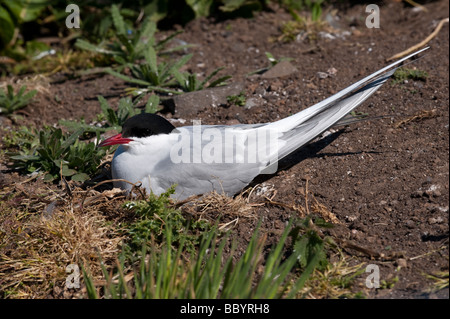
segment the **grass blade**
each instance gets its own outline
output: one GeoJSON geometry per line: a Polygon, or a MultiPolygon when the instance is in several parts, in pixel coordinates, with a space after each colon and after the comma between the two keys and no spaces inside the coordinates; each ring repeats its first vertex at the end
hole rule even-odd
{"type": "Polygon", "coordinates": [[[126,29],[124,20],[117,6],[118,5],[113,4],[111,8],[111,13],[113,21],[114,26],[119,36],[120,35],[126,35],[126,29]]]}

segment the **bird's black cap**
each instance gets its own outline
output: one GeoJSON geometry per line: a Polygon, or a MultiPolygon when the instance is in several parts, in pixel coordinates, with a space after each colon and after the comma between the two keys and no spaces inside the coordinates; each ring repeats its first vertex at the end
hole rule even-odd
{"type": "Polygon", "coordinates": [[[147,113],[143,113],[134,116],[126,120],[122,128],[122,137],[127,138],[132,138],[134,137],[138,138],[147,137],[152,135],[163,134],[168,134],[172,132],[175,128],[171,123],[162,117],[154,114],[147,113]]]}

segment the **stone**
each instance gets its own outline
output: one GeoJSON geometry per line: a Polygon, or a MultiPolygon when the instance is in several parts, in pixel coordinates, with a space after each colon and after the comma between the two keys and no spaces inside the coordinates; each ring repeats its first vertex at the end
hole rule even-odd
{"type": "Polygon", "coordinates": [[[261,78],[268,79],[285,77],[293,74],[297,72],[298,71],[296,67],[292,65],[289,61],[285,60],[278,63],[261,75],[261,78]]]}
{"type": "Polygon", "coordinates": [[[260,98],[258,97],[254,97],[252,98],[248,98],[246,101],[244,108],[247,109],[251,109],[253,107],[260,105],[261,105],[265,102],[260,98]]]}
{"type": "Polygon", "coordinates": [[[161,102],[165,107],[165,111],[168,111],[174,114],[178,117],[187,117],[185,118],[195,117],[198,111],[209,108],[227,104],[227,97],[235,95],[238,95],[245,90],[245,85],[241,82],[237,82],[229,85],[211,88],[177,95],[163,101],[161,102]]]}
{"type": "Polygon", "coordinates": [[[396,262],[397,266],[403,268],[407,267],[407,263],[406,259],[402,258],[399,258],[396,262]]]}

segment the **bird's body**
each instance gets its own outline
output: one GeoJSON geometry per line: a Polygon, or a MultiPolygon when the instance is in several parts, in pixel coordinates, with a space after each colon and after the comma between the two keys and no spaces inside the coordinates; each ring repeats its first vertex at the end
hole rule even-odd
{"type": "MultiPolygon", "coordinates": [[[[126,180],[132,183],[140,183],[148,190],[160,195],[172,185],[177,184],[174,198],[180,200],[193,195],[201,194],[214,190],[232,195],[240,191],[261,173],[272,173],[276,171],[278,161],[309,142],[339,121],[376,91],[395,72],[395,66],[423,50],[421,50],[378,71],[321,102],[289,117],[272,123],[225,126],[221,125],[196,125],[177,128],[161,117],[150,114],[141,114],[129,119],[124,125],[123,132],[104,141],[101,146],[121,144],[115,153],[112,163],[112,178],[126,180]]],[[[123,181],[116,181],[114,186],[129,190],[133,185],[123,181]]]]}
{"type": "MultiPolygon", "coordinates": [[[[201,126],[197,135],[195,126],[188,126],[176,130],[169,134],[161,134],[140,138],[133,138],[132,142],[120,145],[114,156],[112,164],[112,179],[125,179],[134,183],[140,181],[145,188],[159,194],[167,190],[171,185],[176,184],[176,199],[182,199],[191,195],[205,193],[205,190],[215,190],[232,195],[243,188],[266,167],[271,154],[263,154],[263,156],[248,160],[249,151],[245,142],[249,140],[249,134],[255,133],[258,128],[231,126],[201,126]],[[207,140],[211,129],[224,134],[234,135],[234,143],[218,143],[213,139],[207,140]],[[213,152],[209,152],[211,143],[218,147],[213,152]],[[225,129],[229,129],[230,133],[225,133],[225,129]]],[[[129,183],[120,181],[115,183],[115,186],[129,190],[133,186],[129,183]]]]}

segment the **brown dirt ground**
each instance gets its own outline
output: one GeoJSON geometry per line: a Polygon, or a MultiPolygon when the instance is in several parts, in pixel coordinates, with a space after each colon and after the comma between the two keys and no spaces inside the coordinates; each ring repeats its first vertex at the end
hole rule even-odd
{"type": "MultiPolygon", "coordinates": [[[[429,44],[431,48],[425,56],[408,66],[426,71],[430,76],[424,81],[415,81],[394,85],[390,81],[361,106],[358,111],[385,118],[355,123],[309,145],[286,160],[279,172],[260,181],[263,185],[277,190],[273,200],[290,205],[305,205],[305,189],[340,220],[330,232],[336,239],[353,243],[362,249],[344,248],[345,253],[361,262],[377,264],[380,268],[381,278],[388,281],[398,276],[398,282],[390,289],[365,289],[369,298],[448,298],[448,288],[437,292],[427,293],[433,282],[424,275],[444,271],[448,274],[449,140],[449,27],[446,23],[442,30],[429,44]],[[394,124],[423,112],[431,112],[431,116],[408,121],[399,127],[394,124]]],[[[184,120],[200,119],[206,124],[270,122],[289,115],[314,104],[386,65],[385,59],[425,39],[434,29],[438,21],[448,16],[448,0],[426,2],[427,13],[394,1],[381,4],[381,24],[379,29],[365,28],[365,5],[338,8],[337,34],[350,31],[336,38],[285,42],[276,41],[282,23],[291,17],[279,9],[258,14],[252,19],[237,19],[218,22],[202,19],[189,23],[178,38],[196,46],[188,50],[195,54],[187,67],[204,75],[221,66],[227,67],[220,73],[233,75],[233,81],[244,81],[246,99],[254,97],[261,103],[249,109],[237,106],[213,107],[188,113],[184,120]],[[245,77],[247,73],[267,66],[266,50],[276,57],[291,57],[298,71],[290,76],[272,79],[263,79],[257,76],[245,77]],[[317,74],[332,68],[337,70],[336,75],[321,79],[317,74]]],[[[24,122],[37,124],[56,124],[59,119],[92,119],[100,110],[96,95],[103,95],[114,105],[126,86],[122,81],[109,76],[87,76],[67,81],[59,74],[50,85],[48,93],[40,94],[35,102],[23,110],[24,122]]],[[[296,212],[278,205],[266,206],[257,210],[263,229],[276,235],[296,212]]],[[[235,235],[244,247],[258,220],[249,219],[234,228],[235,235]]],[[[3,171],[0,181],[3,187],[20,177],[3,171]]],[[[3,126],[12,125],[8,118],[0,118],[3,126]]],[[[366,274],[357,279],[363,284],[366,274]]],[[[164,116],[177,118],[177,113],[164,116]]]]}

